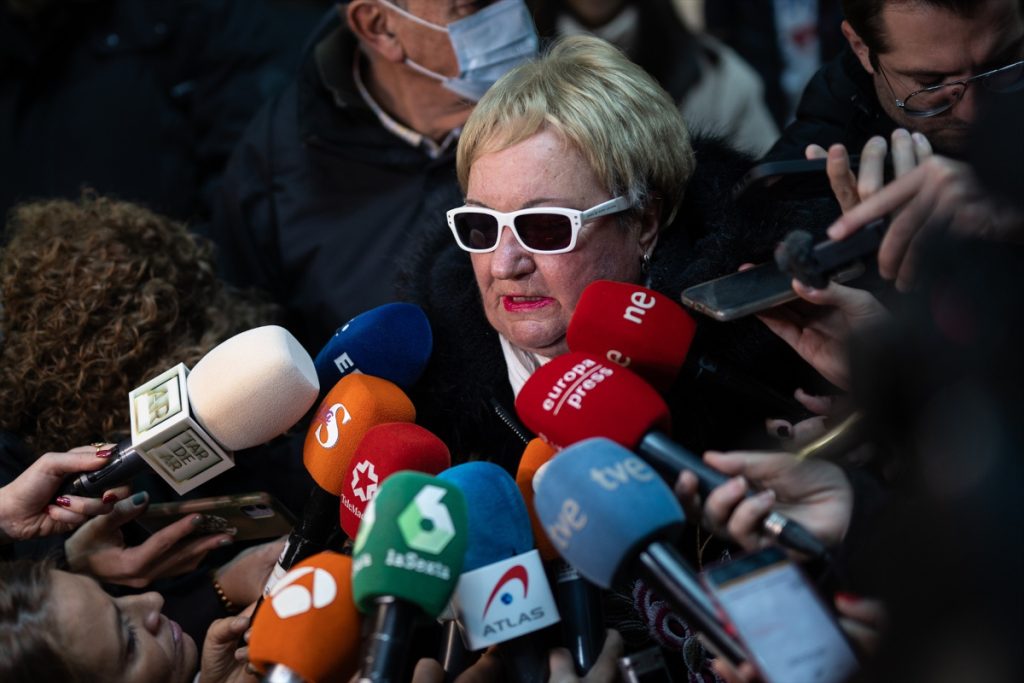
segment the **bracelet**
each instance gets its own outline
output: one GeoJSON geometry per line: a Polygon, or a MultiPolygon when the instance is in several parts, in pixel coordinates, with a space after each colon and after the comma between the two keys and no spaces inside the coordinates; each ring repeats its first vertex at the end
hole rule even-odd
{"type": "Polygon", "coordinates": [[[210,578],[211,582],[220,602],[225,610],[230,615],[236,614],[240,611],[226,595],[216,578],[215,572],[210,572],[210,578]]]}

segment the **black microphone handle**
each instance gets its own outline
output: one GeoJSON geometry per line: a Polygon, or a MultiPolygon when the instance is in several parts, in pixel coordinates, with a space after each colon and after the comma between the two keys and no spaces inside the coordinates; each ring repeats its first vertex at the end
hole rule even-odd
{"type": "MultiPolygon", "coordinates": [[[[682,469],[688,469],[698,477],[699,491],[702,497],[706,497],[711,490],[727,482],[729,477],[708,465],[700,458],[673,441],[661,432],[651,431],[644,436],[637,449],[644,458],[662,477],[672,487],[682,469]]],[[[761,528],[781,545],[804,554],[814,559],[828,558],[828,552],[824,544],[800,524],[776,512],[767,515],[761,528]]],[[[757,494],[749,489],[746,494],[748,498],[757,494]]]]}
{"type": "Polygon", "coordinates": [[[278,565],[286,571],[290,570],[297,563],[327,549],[329,542],[338,525],[339,498],[315,484],[303,509],[303,514],[298,524],[290,533],[278,565]]]}
{"type": "Polygon", "coordinates": [[[478,660],[481,653],[468,650],[465,645],[456,620],[452,619],[442,622],[443,633],[441,651],[438,659],[445,673],[444,677],[445,683],[453,683],[455,679],[478,660]]]}
{"type": "Polygon", "coordinates": [[[747,659],[746,655],[718,618],[715,606],[705,591],[697,575],[673,547],[655,541],[639,554],[637,560],[642,574],[657,590],[667,600],[706,638],[710,646],[735,666],[747,659]]]}
{"type": "Polygon", "coordinates": [[[373,613],[368,617],[373,621],[370,633],[363,645],[362,664],[358,679],[359,683],[400,683],[405,667],[405,658],[409,650],[414,623],[421,612],[419,607],[405,600],[391,596],[383,596],[376,599],[373,613]]]}
{"type": "Polygon", "coordinates": [[[547,636],[551,631],[552,626],[536,631],[528,633],[498,644],[496,649],[506,681],[515,681],[519,683],[548,683],[550,676],[548,658],[552,643],[548,642],[547,636]]]}
{"type": "Polygon", "coordinates": [[[562,559],[549,563],[549,578],[561,619],[563,640],[572,657],[577,675],[584,676],[597,660],[603,647],[606,634],[601,590],[581,576],[576,569],[562,559]]]}
{"type": "Polygon", "coordinates": [[[107,490],[123,485],[148,468],[148,464],[132,445],[129,439],[124,439],[116,445],[107,465],[98,470],[73,476],[59,490],[58,495],[73,495],[87,497],[100,497],[107,490]]]}
{"type": "Polygon", "coordinates": [[[269,668],[267,673],[261,680],[262,683],[307,683],[305,679],[298,674],[282,664],[274,664],[269,668]]]}

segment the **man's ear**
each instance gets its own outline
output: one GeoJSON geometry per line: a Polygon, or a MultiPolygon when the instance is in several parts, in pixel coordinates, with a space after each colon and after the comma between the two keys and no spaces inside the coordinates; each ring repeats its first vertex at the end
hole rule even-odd
{"type": "Polygon", "coordinates": [[[841,25],[842,32],[856,56],[867,73],[874,75],[875,70],[870,57],[870,50],[866,44],[859,35],[853,28],[848,21],[844,20],[841,25]]]}
{"type": "Polygon", "coordinates": [[[391,29],[393,14],[384,10],[380,4],[373,0],[352,0],[344,10],[350,29],[365,48],[370,49],[389,61],[400,62],[404,60],[405,54],[401,43],[391,29]]]}

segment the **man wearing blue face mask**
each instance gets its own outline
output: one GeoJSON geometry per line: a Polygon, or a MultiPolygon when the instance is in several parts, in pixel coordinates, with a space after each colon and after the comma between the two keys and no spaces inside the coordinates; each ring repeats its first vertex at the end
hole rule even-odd
{"type": "Polygon", "coordinates": [[[422,230],[434,227],[447,208],[461,201],[453,164],[458,135],[476,100],[505,72],[536,54],[538,41],[530,15],[522,0],[349,0],[330,12],[309,40],[303,62],[293,82],[257,114],[231,158],[208,233],[218,243],[225,277],[239,285],[265,289],[285,308],[286,324],[312,354],[317,352],[340,325],[358,313],[394,299],[393,282],[399,264],[422,230]]]}

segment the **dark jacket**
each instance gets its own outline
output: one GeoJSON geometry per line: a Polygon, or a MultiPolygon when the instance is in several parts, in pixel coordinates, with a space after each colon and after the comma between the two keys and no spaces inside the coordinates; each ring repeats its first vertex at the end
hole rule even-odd
{"type": "MultiPolygon", "coordinates": [[[[454,462],[480,458],[496,461],[514,474],[525,444],[533,435],[517,424],[507,372],[497,335],[485,319],[469,256],[458,248],[445,226],[437,224],[407,268],[402,283],[402,295],[426,309],[434,334],[434,351],[423,380],[411,391],[419,422],[439,435],[449,445],[454,462]]],[[[823,229],[828,223],[816,221],[816,211],[799,204],[738,207],[728,201],[728,190],[747,168],[751,161],[719,143],[705,141],[696,146],[698,164],[676,224],[664,231],[652,258],[652,287],[677,300],[683,288],[736,270],[743,262],[767,260],[780,237],[792,228],[823,229]]],[[[669,397],[676,439],[692,449],[765,446],[763,404],[744,400],[712,378],[696,380],[689,367],[682,372],[669,397]]],[[[816,386],[812,371],[783,343],[754,318],[721,325],[699,315],[697,334],[687,359],[708,355],[745,375],[756,377],[788,398],[797,386],[816,386]]]]}
{"type": "Polygon", "coordinates": [[[257,114],[233,155],[225,175],[210,234],[222,249],[219,257],[227,278],[243,286],[256,286],[269,292],[287,311],[286,325],[314,355],[341,325],[360,312],[394,299],[392,282],[399,260],[422,229],[461,201],[455,176],[454,145],[436,159],[386,129],[360,96],[352,72],[358,43],[333,10],[315,33],[296,80],[257,114]],[[334,88],[327,87],[320,63],[328,68],[334,88]]]}
{"type": "Polygon", "coordinates": [[[57,3],[30,20],[15,15],[3,4],[0,8],[0,210],[4,215],[15,202],[52,197],[77,197],[84,185],[123,199],[139,202],[158,212],[183,220],[206,215],[211,193],[238,138],[261,103],[285,84],[298,61],[302,40],[317,17],[306,12],[267,6],[263,0],[69,0],[57,3]]]}
{"type": "Polygon", "coordinates": [[[765,157],[765,160],[803,159],[806,146],[813,143],[826,148],[835,143],[844,144],[851,154],[859,154],[865,143],[873,136],[880,135],[887,139],[898,126],[884,111],[879,103],[871,75],[866,72],[852,51],[847,47],[839,57],[822,67],[809,83],[798,106],[795,121],[786,127],[778,141],[765,157]]]}

